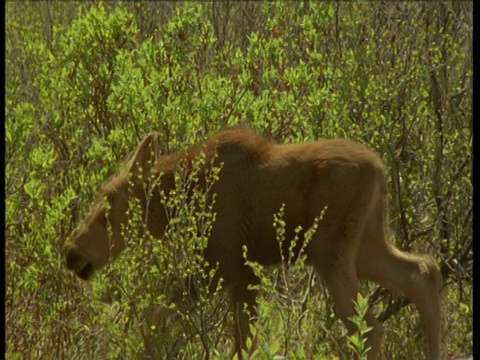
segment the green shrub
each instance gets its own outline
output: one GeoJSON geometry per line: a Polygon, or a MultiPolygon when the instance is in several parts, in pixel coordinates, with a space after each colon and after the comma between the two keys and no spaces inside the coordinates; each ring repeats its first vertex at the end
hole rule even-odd
{"type": "MultiPolygon", "coordinates": [[[[472,351],[472,80],[472,3],[454,1],[438,3],[397,2],[380,4],[331,2],[155,3],[78,3],[6,2],[6,33],[5,182],[6,290],[6,358],[48,358],[231,358],[233,345],[228,329],[233,326],[221,293],[212,298],[200,293],[200,304],[190,312],[171,301],[165,284],[175,278],[185,290],[189,271],[203,265],[186,244],[179,240],[183,254],[172,270],[166,244],[154,243],[141,230],[143,220],[133,217],[131,229],[139,241],[87,285],[66,271],[59,247],[86,212],[102,182],[119,167],[143,136],[153,130],[160,131],[165,151],[181,150],[225,125],[243,124],[273,139],[287,143],[345,136],[370,145],[385,161],[389,179],[387,191],[394,242],[403,249],[432,253],[439,261],[443,276],[444,339],[442,352],[449,357],[469,355],[472,351]],[[143,266],[146,255],[159,263],[155,266],[143,266]]],[[[328,358],[348,355],[348,341],[322,291],[319,280],[299,262],[274,269],[258,269],[262,274],[259,320],[253,332],[262,341],[252,358],[328,358]]],[[[389,297],[380,289],[365,284],[364,289],[387,331],[383,357],[416,358],[423,348],[418,317],[401,297],[389,297]]],[[[170,207],[190,210],[172,213],[171,238],[204,242],[213,218],[199,193],[197,207],[190,207],[180,188],[170,207]],[[196,239],[192,226],[205,228],[204,235],[196,239]]],[[[280,212],[275,224],[280,242],[282,223],[280,212]]]]}

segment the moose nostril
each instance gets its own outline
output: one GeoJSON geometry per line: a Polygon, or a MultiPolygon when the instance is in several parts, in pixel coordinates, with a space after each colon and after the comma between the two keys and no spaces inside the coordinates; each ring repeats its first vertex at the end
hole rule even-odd
{"type": "Polygon", "coordinates": [[[74,245],[72,245],[66,249],[65,248],[66,265],[69,270],[73,270],[82,280],[87,280],[91,277],[94,272],[94,265],[90,258],[84,253],[82,249],[74,245]]]}
{"type": "Polygon", "coordinates": [[[81,255],[78,250],[77,250],[74,248],[70,248],[66,253],[66,262],[67,268],[71,270],[71,269],[75,268],[76,264],[78,264],[81,260],[81,255]]]}
{"type": "Polygon", "coordinates": [[[93,265],[90,263],[89,263],[85,265],[77,274],[80,278],[84,280],[88,280],[92,274],[93,272],[93,265]]]}

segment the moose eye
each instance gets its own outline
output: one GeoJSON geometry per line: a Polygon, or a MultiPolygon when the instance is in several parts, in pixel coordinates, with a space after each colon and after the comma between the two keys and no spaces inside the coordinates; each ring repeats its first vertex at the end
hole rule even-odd
{"type": "Polygon", "coordinates": [[[102,225],[103,225],[107,226],[108,222],[108,218],[105,212],[104,212],[100,215],[99,220],[102,225]]]}

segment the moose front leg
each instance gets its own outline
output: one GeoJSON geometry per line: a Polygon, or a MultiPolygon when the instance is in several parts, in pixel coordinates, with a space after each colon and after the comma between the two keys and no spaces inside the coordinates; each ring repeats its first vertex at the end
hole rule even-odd
{"type": "Polygon", "coordinates": [[[255,285],[259,283],[258,279],[249,269],[231,286],[229,290],[235,321],[235,349],[238,355],[239,359],[243,359],[242,352],[243,348],[252,352],[256,346],[256,340],[252,339],[252,349],[246,349],[246,342],[248,337],[251,337],[250,324],[256,320],[256,301],[257,291],[248,287],[251,285],[255,285]]]}

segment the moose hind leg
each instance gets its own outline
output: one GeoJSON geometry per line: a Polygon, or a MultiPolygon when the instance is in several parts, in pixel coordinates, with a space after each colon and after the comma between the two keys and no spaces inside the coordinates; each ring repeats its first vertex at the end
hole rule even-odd
{"type": "MultiPolygon", "coordinates": [[[[313,265],[323,279],[334,305],[335,310],[350,334],[357,332],[359,328],[349,319],[357,313],[354,304],[360,291],[360,286],[357,271],[356,261],[364,229],[376,197],[380,189],[379,182],[383,174],[381,169],[375,165],[365,163],[357,167],[341,166],[331,171],[330,178],[336,185],[329,190],[333,191],[332,200],[324,215],[319,223],[319,227],[308,245],[307,252],[308,263],[313,265]]],[[[384,331],[382,326],[376,318],[371,310],[367,310],[364,319],[371,330],[365,334],[367,348],[370,348],[367,355],[368,360],[376,360],[380,352],[384,331]]],[[[311,198],[321,198],[326,189],[318,189],[318,196],[314,193],[311,198]]],[[[311,213],[320,214],[325,209],[316,209],[311,213]]]]}
{"type": "MultiPolygon", "coordinates": [[[[348,330],[349,334],[355,333],[359,329],[349,318],[356,314],[355,306],[353,301],[357,299],[357,295],[360,291],[359,282],[352,262],[337,261],[335,265],[327,269],[319,269],[334,305],[335,311],[348,330]]],[[[367,339],[366,346],[370,348],[367,356],[368,360],[372,360],[377,359],[381,346],[384,331],[382,326],[369,309],[365,316],[365,320],[368,326],[372,328],[367,334],[367,339]]]]}
{"type": "Polygon", "coordinates": [[[434,260],[426,256],[405,253],[395,248],[377,244],[360,255],[357,269],[360,277],[373,281],[398,294],[406,296],[414,303],[418,310],[423,323],[430,350],[430,359],[439,359],[440,353],[440,312],[440,298],[441,276],[440,271],[434,260]]]}

